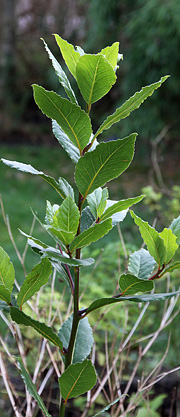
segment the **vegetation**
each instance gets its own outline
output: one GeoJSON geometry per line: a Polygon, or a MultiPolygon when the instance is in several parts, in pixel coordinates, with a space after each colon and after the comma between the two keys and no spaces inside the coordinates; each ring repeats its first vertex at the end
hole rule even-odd
{"type": "MultiPolygon", "coordinates": [[[[130,214],[139,230],[147,249],[141,249],[132,253],[129,259],[128,270],[120,274],[119,282],[109,295],[92,300],[84,307],[80,307],[80,286],[83,281],[82,269],[89,269],[94,262],[93,258],[83,256],[83,249],[105,236],[115,226],[124,220],[130,207],[142,201],[143,195],[118,201],[110,200],[108,189],[104,185],[111,180],[120,176],[129,166],[134,156],[134,146],[137,134],[133,133],[125,138],[99,143],[97,137],[114,124],[127,117],[135,110],[164,83],[169,76],[164,76],[157,82],[143,88],[105,119],[93,135],[90,116],[91,106],[109,92],[116,80],[117,65],[120,59],[118,42],[101,50],[99,54],[87,54],[79,47],[75,48],[59,36],[55,35],[56,41],[68,68],[76,81],[85,104],[86,112],[78,104],[76,96],[65,73],[45,43],[45,47],[59,80],[69,99],[64,98],[52,91],[48,91],[37,85],[33,85],[35,102],[45,115],[52,120],[53,131],[59,143],[64,149],[75,165],[76,194],[67,180],[61,177],[57,181],[51,176],[46,174],[29,164],[3,159],[3,163],[20,171],[34,175],[44,180],[57,192],[58,199],[64,200],[60,204],[47,202],[44,224],[34,212],[34,217],[54,241],[54,247],[21,230],[22,235],[26,236],[33,251],[40,256],[40,261],[26,276],[16,295],[12,292],[15,280],[13,265],[5,251],[1,247],[1,283],[0,287],[1,309],[9,312],[13,322],[33,328],[45,339],[59,349],[64,365],[64,369],[59,376],[59,385],[61,396],[59,416],[63,417],[69,400],[80,396],[93,388],[96,383],[97,377],[93,362],[88,358],[93,345],[93,335],[87,316],[103,307],[126,302],[145,303],[143,308],[133,328],[132,335],[150,302],[172,299],[172,304],[176,302],[179,291],[160,293],[152,292],[155,280],[180,268],[180,261],[172,262],[180,241],[180,216],[172,221],[171,225],[160,233],[139,217],[131,210],[130,214]],[[73,305],[73,315],[68,311],[68,318],[62,323],[57,335],[52,325],[47,326],[38,313],[37,317],[24,311],[24,304],[47,284],[53,268],[53,283],[57,271],[69,288],[73,305]]],[[[31,397],[35,399],[39,407],[46,416],[50,416],[49,412],[37,390],[26,368],[25,355],[13,361],[19,370],[30,396],[27,404],[29,415],[34,414],[34,403],[31,403],[31,397]]],[[[128,385],[133,378],[134,370],[123,395],[119,396],[97,415],[102,414],[117,403],[116,416],[121,410],[128,385]]],[[[139,355],[136,367],[153,342],[154,336],[139,355]]],[[[170,317],[170,311],[166,303],[166,319],[162,319],[157,335],[170,317]]],[[[11,395],[10,399],[16,415],[21,415],[11,395]]],[[[149,388],[148,379],[141,386],[142,391],[149,388]]],[[[131,399],[130,410],[134,407],[135,399],[131,399]]],[[[89,411],[90,401],[83,415],[89,411]]],[[[53,358],[53,365],[58,368],[53,358]]],[[[9,395],[9,385],[6,386],[9,395]]],[[[128,406],[125,412],[130,412],[128,406]]]]}

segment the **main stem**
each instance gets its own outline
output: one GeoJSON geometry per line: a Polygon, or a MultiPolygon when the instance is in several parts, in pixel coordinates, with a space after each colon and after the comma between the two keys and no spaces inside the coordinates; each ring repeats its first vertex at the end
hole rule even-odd
{"type": "MultiPolygon", "coordinates": [[[[75,272],[74,293],[74,303],[73,320],[70,339],[68,349],[65,360],[65,371],[68,367],[72,362],[75,343],[78,326],[80,320],[79,311],[79,267],[75,267],[75,272]]],[[[60,411],[59,417],[64,417],[66,405],[63,399],[64,398],[61,398],[60,411]]],[[[79,193],[79,198],[78,205],[80,213],[81,215],[82,207],[82,203],[81,196],[79,193]]],[[[80,259],[81,251],[82,250],[78,249],[76,251],[76,259],[80,259]]],[[[79,221],[79,226],[77,231],[77,235],[81,234],[80,233],[80,223],[79,221]]]]}

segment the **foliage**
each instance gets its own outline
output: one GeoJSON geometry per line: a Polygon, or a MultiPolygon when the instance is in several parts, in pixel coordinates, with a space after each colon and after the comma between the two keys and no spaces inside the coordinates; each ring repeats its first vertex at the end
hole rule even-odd
{"type": "MultiPolygon", "coordinates": [[[[33,251],[39,255],[41,260],[26,277],[16,297],[12,294],[14,279],[14,271],[7,254],[1,248],[1,278],[0,287],[1,309],[9,307],[11,317],[14,322],[31,327],[53,345],[59,348],[65,364],[65,369],[59,378],[61,396],[60,417],[64,416],[68,399],[76,397],[92,389],[96,383],[97,375],[91,360],[87,359],[93,344],[92,332],[87,317],[93,311],[105,306],[127,302],[144,303],[169,299],[178,295],[179,291],[163,293],[150,292],[154,287],[154,280],[159,279],[166,273],[180,268],[180,262],[175,262],[170,264],[178,248],[180,224],[180,217],[174,219],[169,228],[165,228],[160,233],[139,217],[131,209],[130,214],[139,228],[144,243],[147,247],[146,251],[137,251],[131,256],[130,269],[119,277],[119,293],[93,300],[87,308],[80,308],[79,287],[83,268],[88,267],[95,261],[91,258],[83,258],[81,250],[102,238],[118,223],[123,220],[129,208],[140,201],[144,196],[135,197],[117,202],[109,199],[109,194],[106,188],[102,188],[106,183],[120,176],[129,167],[134,155],[134,147],[137,134],[133,133],[122,139],[99,143],[97,139],[100,134],[135,110],[158,88],[165,82],[167,76],[163,77],[157,82],[143,88],[133,96],[104,121],[94,135],[90,115],[92,104],[105,96],[115,82],[119,58],[117,43],[103,49],[96,55],[87,54],[80,48],[75,48],[57,35],[54,35],[67,66],[74,77],[85,101],[86,112],[76,103],[67,77],[63,76],[60,65],[58,67],[59,80],[68,95],[68,99],[34,84],[33,89],[35,102],[45,115],[55,121],[62,131],[62,141],[66,144],[63,149],[67,150],[69,140],[74,146],[68,148],[68,154],[75,163],[75,180],[78,200],[69,182],[61,177],[58,181],[29,165],[19,162],[2,159],[3,163],[20,171],[42,177],[57,193],[61,204],[52,204],[47,200],[44,224],[34,213],[35,218],[54,241],[54,246],[50,246],[30,234],[20,232],[26,236],[33,251]],[[39,320],[34,319],[23,311],[25,303],[46,284],[51,273],[51,266],[58,272],[69,288],[73,298],[73,314],[62,325],[57,335],[52,328],[39,320]],[[73,155],[76,148],[76,161],[73,155]]],[[[31,395],[35,398],[42,409],[43,405],[27,372],[19,361],[21,373],[31,395]]],[[[57,73],[57,64],[46,45],[45,46],[57,73]]],[[[47,410],[43,411],[48,415],[47,410]]]]}

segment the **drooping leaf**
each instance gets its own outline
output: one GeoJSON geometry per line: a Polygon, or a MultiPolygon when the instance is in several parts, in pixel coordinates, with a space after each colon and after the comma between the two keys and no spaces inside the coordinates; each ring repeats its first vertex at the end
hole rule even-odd
{"type": "Polygon", "coordinates": [[[131,112],[140,107],[140,106],[147,98],[153,94],[154,90],[155,90],[161,86],[161,84],[170,76],[167,76],[163,77],[157,82],[148,86],[144,87],[138,92],[137,92],[129,99],[119,108],[111,115],[107,117],[107,118],[99,128],[96,133],[94,137],[95,138],[105,130],[109,129],[113,124],[118,122],[122,119],[128,117],[131,112]]]}
{"type": "Polygon", "coordinates": [[[0,287],[3,287],[10,292],[12,291],[14,282],[15,274],[13,265],[9,257],[2,247],[0,247],[0,287]]]}
{"type": "Polygon", "coordinates": [[[138,278],[134,275],[128,274],[122,274],[120,277],[119,284],[121,292],[122,290],[123,295],[132,295],[137,293],[138,292],[144,292],[151,291],[153,288],[153,283],[152,281],[144,280],[138,278]]]}
{"type": "Polygon", "coordinates": [[[77,397],[92,389],[96,382],[97,376],[93,365],[90,360],[85,359],[82,363],[71,364],[61,376],[59,379],[60,390],[62,396],[65,401],[64,403],[66,406],[68,399],[77,397]]]}
{"type": "Polygon", "coordinates": [[[43,402],[42,399],[38,393],[36,387],[31,378],[29,374],[25,368],[21,359],[20,357],[18,361],[18,366],[21,372],[21,376],[26,386],[28,391],[30,394],[36,401],[39,407],[42,411],[45,416],[47,417],[51,417],[51,416],[48,412],[48,411],[43,402]]]}
{"type": "Polygon", "coordinates": [[[66,264],[70,266],[88,266],[94,263],[94,259],[92,258],[88,258],[82,259],[70,258],[64,251],[62,255],[58,250],[54,249],[56,248],[49,247],[43,251],[43,257],[47,257],[51,260],[59,261],[60,262],[64,264],[66,264]]]}
{"type": "Polygon", "coordinates": [[[43,323],[33,319],[17,308],[15,307],[10,307],[10,311],[12,320],[16,322],[18,324],[22,324],[26,326],[29,326],[33,328],[46,339],[48,340],[56,346],[62,351],[63,347],[63,345],[61,341],[58,336],[54,333],[51,327],[49,327],[43,323]]]}
{"type": "Polygon", "coordinates": [[[28,243],[31,245],[29,246],[33,246],[33,243],[42,251],[47,248],[48,248],[48,245],[47,245],[38,239],[33,237],[33,236],[27,234],[19,229],[19,232],[24,236],[28,238],[28,243]]]}
{"type": "Polygon", "coordinates": [[[90,228],[86,230],[82,233],[74,238],[74,239],[70,246],[70,250],[73,252],[75,249],[82,248],[98,240],[108,233],[109,229],[110,231],[112,227],[112,221],[113,220],[109,219],[108,220],[90,227],[90,228]]]}
{"type": "Polygon", "coordinates": [[[128,271],[132,274],[136,276],[141,279],[148,279],[148,278],[151,274],[156,264],[156,263],[154,259],[146,249],[143,248],[137,251],[136,251],[130,255],[129,260],[128,271]]]}
{"type": "Polygon", "coordinates": [[[180,291],[174,291],[176,292],[168,293],[152,294],[132,295],[126,296],[122,296],[115,298],[102,298],[94,301],[87,309],[85,313],[86,315],[95,310],[99,308],[107,305],[121,302],[125,301],[140,302],[144,302],[163,301],[173,297],[180,293],[180,291]]]}
{"type": "Polygon", "coordinates": [[[17,301],[20,308],[22,308],[22,305],[38,291],[41,287],[47,283],[50,275],[52,271],[51,266],[51,264],[48,259],[42,259],[40,263],[35,266],[32,270],[26,277],[21,287],[17,297],[17,301]]]}
{"type": "Polygon", "coordinates": [[[179,269],[180,269],[180,261],[176,261],[178,262],[175,262],[171,264],[165,269],[163,271],[160,275],[161,278],[164,274],[173,272],[174,270],[179,269]]]}
{"type": "Polygon", "coordinates": [[[93,192],[96,188],[101,187],[107,182],[119,176],[123,172],[127,169],[131,162],[134,154],[134,145],[136,137],[135,133],[123,139],[112,141],[104,143],[99,144],[94,151],[85,153],[84,157],[80,158],[76,166],[75,177],[76,183],[78,187],[81,194],[86,198],[87,195],[93,192]]]}
{"type": "Polygon", "coordinates": [[[177,238],[176,243],[179,244],[180,244],[180,216],[177,217],[179,218],[174,219],[171,224],[169,228],[171,229],[173,233],[177,238]]]}
{"type": "MultiPolygon", "coordinates": [[[[112,204],[109,204],[109,206],[100,217],[100,221],[103,221],[112,216],[116,213],[120,212],[127,209],[128,208],[134,204],[138,203],[139,202],[143,199],[144,196],[142,195],[137,197],[126,199],[127,200],[122,200],[118,202],[114,201],[114,203],[111,199],[110,201],[112,201],[112,204]]],[[[108,201],[107,202],[108,204],[108,201]]]]}
{"type": "Polygon", "coordinates": [[[160,237],[163,239],[166,250],[165,258],[164,263],[166,264],[170,262],[170,261],[173,257],[175,253],[178,248],[178,246],[176,243],[176,237],[173,233],[171,229],[169,229],[165,228],[160,234],[159,232],[160,237]]]}
{"type": "Polygon", "coordinates": [[[33,86],[34,94],[34,98],[36,103],[43,113],[48,117],[56,121],[75,146],[79,149],[80,153],[88,143],[92,132],[91,123],[90,119],[86,113],[77,105],[64,98],[60,97],[59,95],[52,91],[47,91],[42,87],[35,84],[33,86]]]}
{"type": "Polygon", "coordinates": [[[79,149],[76,147],[64,132],[59,125],[55,120],[52,120],[52,127],[53,133],[60,144],[64,149],[67,153],[71,159],[75,164],[78,162],[80,155],[79,149]]]}
{"type": "Polygon", "coordinates": [[[135,222],[138,226],[142,237],[144,241],[147,246],[149,252],[153,257],[159,266],[160,267],[164,264],[166,255],[166,249],[164,244],[164,240],[160,237],[159,233],[146,222],[144,221],[136,215],[135,214],[134,212],[130,211],[130,213],[135,222]]]}
{"type": "Polygon", "coordinates": [[[52,62],[55,72],[57,75],[59,79],[60,84],[62,85],[67,95],[71,101],[72,102],[76,104],[78,104],[76,98],[66,74],[63,70],[59,63],[54,56],[48,47],[43,38],[42,40],[43,42],[46,50],[52,62]]]}
{"type": "Polygon", "coordinates": [[[108,189],[99,187],[92,193],[88,195],[87,200],[88,203],[91,211],[95,219],[100,218],[103,213],[106,206],[106,201],[108,197],[108,189]]]}
{"type": "Polygon", "coordinates": [[[119,43],[119,42],[115,42],[110,46],[106,47],[102,49],[98,55],[100,54],[104,55],[104,56],[111,66],[112,66],[114,70],[117,64],[118,59],[119,43]]]}
{"type": "Polygon", "coordinates": [[[42,172],[37,170],[30,165],[14,161],[7,160],[2,158],[1,161],[5,164],[11,167],[26,173],[29,173],[34,175],[38,175],[51,185],[60,195],[63,198],[67,197],[66,196],[61,189],[59,185],[53,177],[47,175],[42,172]]]}
{"type": "Polygon", "coordinates": [[[95,55],[85,54],[79,58],[76,69],[76,75],[78,86],[85,101],[89,106],[107,94],[116,80],[116,76],[112,66],[106,60],[103,55],[95,55]]]}
{"type": "MultiPolygon", "coordinates": [[[[74,364],[80,362],[81,362],[90,354],[92,346],[93,346],[94,339],[93,338],[92,329],[88,321],[87,317],[83,318],[85,319],[80,320],[78,327],[75,344],[72,363],[74,364]]],[[[58,335],[60,338],[63,344],[63,346],[67,349],[69,345],[69,343],[71,332],[72,327],[73,315],[71,315],[63,324],[58,333],[58,335]]]]}
{"type": "Polygon", "coordinates": [[[76,66],[78,61],[80,57],[81,56],[79,52],[74,49],[74,46],[69,43],[65,40],[60,37],[60,36],[56,34],[54,35],[57,43],[61,51],[62,55],[69,70],[75,78],[76,80],[76,66]]]}
{"type": "Polygon", "coordinates": [[[93,222],[94,224],[96,219],[93,215],[89,207],[90,206],[86,206],[82,211],[81,218],[81,229],[80,227],[81,233],[88,229],[89,227],[93,225],[93,222]]]}

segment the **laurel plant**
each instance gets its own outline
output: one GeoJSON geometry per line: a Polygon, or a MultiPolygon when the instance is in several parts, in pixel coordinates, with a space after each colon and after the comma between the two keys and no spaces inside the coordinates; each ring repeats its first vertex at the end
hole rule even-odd
{"type": "MultiPolygon", "coordinates": [[[[144,195],[117,201],[110,200],[106,183],[120,176],[129,167],[134,155],[134,148],[137,134],[133,133],[124,138],[104,142],[99,140],[104,131],[128,116],[136,109],[157,89],[165,82],[168,76],[164,76],[157,82],[143,88],[108,116],[94,134],[90,116],[92,105],[106,95],[115,83],[117,77],[118,63],[122,58],[117,41],[96,54],[86,54],[81,47],[74,47],[58,35],[54,35],[68,69],[76,81],[84,102],[84,110],[79,104],[66,74],[43,40],[45,47],[57,76],[66,93],[66,98],[35,84],[33,88],[35,102],[43,113],[52,120],[53,133],[74,164],[75,178],[75,189],[62,176],[57,180],[29,165],[3,159],[2,162],[12,168],[41,177],[57,192],[55,203],[47,201],[45,220],[40,220],[34,212],[35,218],[52,238],[55,246],[50,246],[33,236],[20,232],[27,237],[29,246],[41,257],[39,262],[26,277],[16,297],[12,295],[14,280],[14,268],[3,248],[0,249],[0,289],[1,309],[6,309],[15,323],[30,326],[59,349],[65,368],[59,379],[59,385],[61,397],[59,417],[65,416],[66,405],[69,399],[79,396],[92,389],[96,383],[97,375],[89,356],[93,343],[92,330],[88,321],[88,314],[106,305],[118,303],[120,309],[128,301],[137,303],[154,302],[170,298],[179,292],[159,294],[154,291],[154,281],[161,278],[164,274],[180,268],[180,262],[173,262],[172,259],[180,242],[180,216],[160,233],[130,210],[130,214],[138,227],[146,248],[132,253],[130,257],[128,271],[119,277],[119,292],[111,297],[89,300],[89,306],[81,308],[79,297],[79,283],[83,278],[83,270],[95,262],[92,258],[84,259],[82,249],[102,238],[116,225],[124,219],[130,207],[140,202],[144,195]],[[24,304],[48,282],[52,269],[56,269],[70,289],[73,299],[73,314],[63,323],[58,333],[41,321],[33,319],[23,311],[24,304]],[[78,190],[77,202],[75,197],[78,190]]],[[[20,358],[18,364],[23,379],[30,393],[34,397],[45,416],[50,415],[20,358]]]]}

